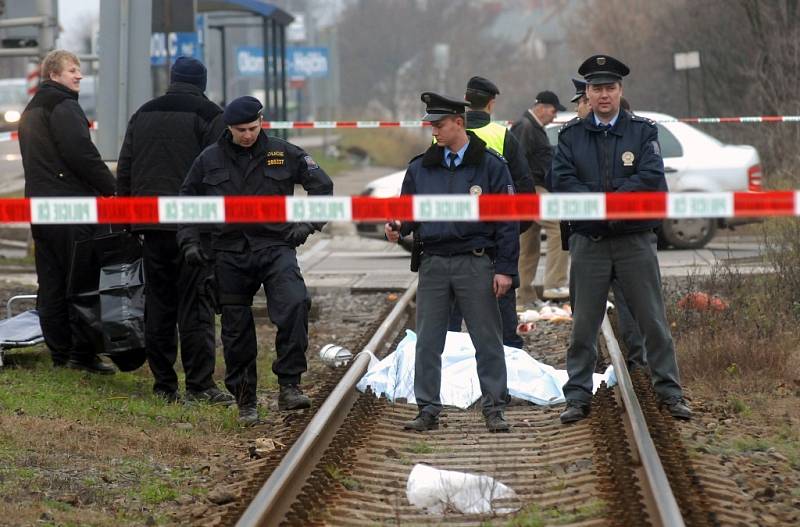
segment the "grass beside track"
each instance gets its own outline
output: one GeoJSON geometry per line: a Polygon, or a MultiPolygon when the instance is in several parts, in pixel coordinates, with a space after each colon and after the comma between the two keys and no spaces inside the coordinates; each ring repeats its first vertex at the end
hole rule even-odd
{"type": "MultiPolygon", "coordinates": [[[[190,499],[206,492],[203,484],[215,469],[215,453],[235,445],[249,433],[237,426],[237,409],[201,404],[170,404],[152,395],[152,379],[146,365],[134,373],[118,373],[113,376],[98,376],[67,369],[52,369],[46,349],[41,347],[13,352],[13,365],[0,370],[0,519],[0,524],[29,525],[32,518],[39,518],[37,525],[163,525],[172,521],[164,512],[177,501],[190,499]]],[[[271,371],[271,351],[261,350],[259,357],[260,390],[274,388],[276,381],[271,371]]],[[[268,409],[261,407],[262,416],[268,417],[268,409]]],[[[221,355],[216,363],[221,370],[221,355]]]]}

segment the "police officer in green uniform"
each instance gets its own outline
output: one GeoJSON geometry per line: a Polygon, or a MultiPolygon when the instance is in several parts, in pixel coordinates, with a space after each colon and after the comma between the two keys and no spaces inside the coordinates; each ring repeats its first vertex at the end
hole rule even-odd
{"type": "MultiPolygon", "coordinates": [[[[394,242],[413,232],[416,243],[422,243],[416,318],[418,337],[415,356],[415,395],[419,409],[417,417],[403,425],[407,429],[422,431],[437,428],[441,408],[441,355],[444,349],[451,303],[456,302],[463,315],[476,352],[477,370],[483,398],[482,406],[487,429],[494,432],[510,429],[503,413],[508,401],[507,376],[502,340],[500,315],[497,299],[506,294],[516,273],[519,244],[518,222],[460,222],[444,221],[404,222],[390,221],[384,226],[387,239],[394,242]]],[[[426,92],[421,97],[428,111],[423,120],[431,122],[436,142],[424,153],[411,160],[402,185],[402,195],[452,194],[456,196],[513,193],[513,185],[505,160],[476,135],[465,128],[465,109],[469,102],[426,92]]]]}
{"type": "MultiPolygon", "coordinates": [[[[491,114],[500,91],[494,83],[484,77],[473,76],[468,82],[464,99],[470,103],[470,108],[467,112],[467,129],[473,132],[486,143],[488,147],[500,153],[507,161],[516,193],[534,193],[533,180],[529,174],[525,158],[519,143],[506,127],[491,121],[491,114]]],[[[521,349],[525,345],[522,337],[517,334],[516,289],[519,285],[517,279],[506,295],[498,300],[501,313],[504,345],[521,349]]],[[[452,331],[460,331],[463,317],[454,303],[448,329],[452,331]]],[[[531,222],[520,222],[520,233],[530,227],[531,222]]]]}
{"type": "MultiPolygon", "coordinates": [[[[683,399],[673,341],[667,321],[661,290],[661,278],[656,249],[656,220],[627,220],[623,221],[570,221],[571,232],[568,240],[572,264],[570,272],[570,295],[574,304],[573,327],[567,354],[568,382],[563,386],[568,408],[560,416],[562,423],[575,422],[588,416],[592,397],[592,378],[597,358],[597,337],[604,315],[611,281],[616,278],[645,339],[654,388],[661,402],[675,418],[691,419],[691,411],[683,399]]],[[[629,73],[629,68],[615,58],[605,55],[595,55],[585,61],[578,70],[587,83],[586,92],[592,111],[584,119],[576,118],[562,127],[552,165],[552,187],[555,192],[618,192],[667,191],[656,125],[652,121],[621,110],[622,78],[629,73]]]]}

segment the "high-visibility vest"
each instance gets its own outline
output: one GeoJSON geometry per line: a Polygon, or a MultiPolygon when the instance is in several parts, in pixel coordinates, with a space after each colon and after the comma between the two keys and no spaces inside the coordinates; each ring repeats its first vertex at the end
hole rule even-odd
{"type": "Polygon", "coordinates": [[[491,122],[484,126],[479,128],[467,128],[470,130],[486,143],[487,146],[502,155],[504,155],[504,141],[507,130],[504,126],[494,122],[491,122]]]}

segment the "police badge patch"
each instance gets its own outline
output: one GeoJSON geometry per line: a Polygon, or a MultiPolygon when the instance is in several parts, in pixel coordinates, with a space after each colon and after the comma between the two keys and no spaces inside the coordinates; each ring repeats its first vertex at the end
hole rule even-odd
{"type": "Polygon", "coordinates": [[[321,168],[319,166],[313,159],[310,155],[305,155],[304,159],[307,165],[308,170],[312,170],[321,168]]]}
{"type": "Polygon", "coordinates": [[[474,195],[478,196],[482,194],[482,189],[479,185],[474,185],[470,187],[469,191],[471,195],[474,195]]]}

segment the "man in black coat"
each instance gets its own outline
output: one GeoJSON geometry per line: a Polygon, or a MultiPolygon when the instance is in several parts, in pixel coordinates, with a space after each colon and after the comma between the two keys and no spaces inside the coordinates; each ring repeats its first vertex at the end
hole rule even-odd
{"type": "MultiPolygon", "coordinates": [[[[179,400],[178,379],[173,366],[177,358],[176,324],[179,332],[181,357],[186,379],[186,400],[232,405],[234,398],[218,389],[213,379],[215,364],[214,311],[211,299],[204,292],[205,279],[214,274],[210,265],[190,266],[183,259],[176,240],[177,225],[171,224],[131,225],[133,231],[144,234],[143,258],[146,277],[145,290],[145,333],[148,362],[154,377],[154,393],[172,402],[179,400]]],[[[146,103],[130,118],[119,158],[117,173],[117,195],[122,196],[177,196],[184,179],[197,155],[206,147],[214,143],[224,131],[221,108],[207,99],[204,93],[207,77],[206,67],[199,61],[189,57],[178,57],[171,70],[171,83],[165,94],[146,103]]]]}
{"type": "MultiPolygon", "coordinates": [[[[81,78],[80,63],[75,54],[62,50],[54,50],[47,55],[42,64],[41,76],[44,80],[22,114],[19,129],[19,142],[25,176],[25,197],[110,196],[114,194],[115,186],[114,177],[103,161],[90,137],[88,120],[78,102],[81,78]]],[[[39,287],[37,301],[41,328],[55,367],[65,366],[101,374],[112,374],[115,370],[97,357],[94,349],[85,338],[75,320],[71,318],[67,300],[67,290],[74,242],[93,237],[95,230],[93,225],[37,225],[31,226],[35,247],[34,255],[39,287]]]]}
{"type": "MultiPolygon", "coordinates": [[[[308,369],[305,354],[308,344],[308,314],[311,302],[297,262],[296,250],[314,231],[323,228],[323,223],[232,223],[216,225],[212,233],[212,256],[203,248],[198,227],[192,224],[180,225],[178,240],[187,263],[196,265],[213,258],[217,280],[218,298],[222,313],[221,335],[226,366],[225,386],[236,397],[240,423],[249,426],[259,423],[257,405],[257,341],[251,306],[254,295],[263,287],[268,301],[268,316],[277,328],[275,343],[276,359],[271,366],[279,383],[278,410],[295,410],[308,408],[312,403],[299,387],[301,375],[308,369]]],[[[291,196],[296,185],[302,185],[310,196],[326,196],[333,194],[333,183],[323,169],[302,149],[277,137],[268,137],[262,129],[262,104],[254,97],[244,96],[234,100],[226,107],[223,117],[228,128],[218,140],[197,157],[180,189],[181,196],[291,196]]]]}

